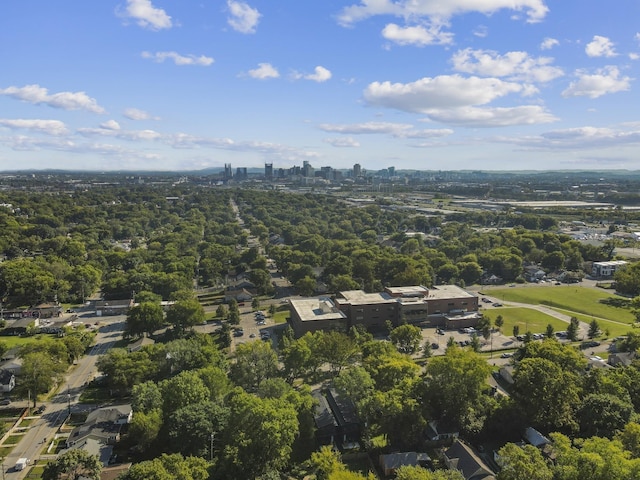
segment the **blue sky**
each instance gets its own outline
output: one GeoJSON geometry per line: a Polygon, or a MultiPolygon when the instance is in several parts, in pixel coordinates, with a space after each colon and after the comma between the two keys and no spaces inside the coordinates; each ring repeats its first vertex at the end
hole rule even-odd
{"type": "Polygon", "coordinates": [[[315,167],[351,168],[356,162],[369,171],[385,168],[431,170],[640,169],[640,3],[636,0],[352,0],[252,0],[244,1],[140,0],[3,0],[0,4],[0,170],[53,168],[95,170],[194,170],[224,166],[262,168],[265,162],[284,169],[308,161],[315,167]]]}

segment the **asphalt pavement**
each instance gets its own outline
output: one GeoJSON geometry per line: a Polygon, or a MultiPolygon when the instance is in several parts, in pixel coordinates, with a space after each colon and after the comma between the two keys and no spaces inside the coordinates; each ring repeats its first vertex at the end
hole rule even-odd
{"type": "Polygon", "coordinates": [[[100,324],[94,345],[89,352],[78,360],[76,364],[69,371],[57,394],[47,401],[37,403],[45,407],[45,412],[33,422],[18,444],[2,462],[4,470],[3,480],[16,480],[24,478],[29,471],[29,467],[21,471],[16,471],[14,467],[19,458],[27,458],[33,463],[43,454],[46,447],[71,412],[81,409],[77,404],[82,390],[97,374],[96,362],[99,356],[105,353],[121,339],[125,324],[126,315],[103,317],[87,316],[83,317],[91,323],[99,322],[100,324]]]}

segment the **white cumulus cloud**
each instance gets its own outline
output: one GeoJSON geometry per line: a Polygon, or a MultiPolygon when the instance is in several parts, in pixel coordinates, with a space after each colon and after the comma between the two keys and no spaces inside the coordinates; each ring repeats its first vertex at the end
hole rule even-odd
{"type": "Polygon", "coordinates": [[[36,84],[22,87],[16,87],[12,86],[4,89],[0,89],[0,94],[24,101],[34,104],[44,104],[54,108],[60,108],[66,110],[86,110],[95,113],[102,114],[106,112],[103,107],[99,106],[96,100],[90,97],[84,92],[61,92],[50,94],[47,89],[36,84]]]}
{"type": "Polygon", "coordinates": [[[101,124],[100,125],[101,128],[111,130],[120,130],[120,126],[118,122],[114,120],[110,120],[101,124]]]}
{"type": "Polygon", "coordinates": [[[0,126],[14,130],[25,130],[57,136],[65,135],[69,133],[67,128],[62,121],[54,120],[32,119],[0,119],[0,126]]]}
{"type": "Polygon", "coordinates": [[[618,68],[614,66],[608,66],[602,69],[598,69],[595,74],[590,74],[582,70],[575,72],[579,79],[570,83],[569,87],[562,92],[563,97],[586,96],[593,99],[597,98],[606,94],[629,90],[631,81],[631,77],[625,76],[621,77],[618,68]]]}
{"type": "Polygon", "coordinates": [[[127,0],[127,4],[123,16],[134,19],[139,26],[152,30],[170,29],[173,25],[171,17],[162,9],[153,6],[151,0],[127,0]]]}
{"type": "Polygon", "coordinates": [[[586,45],[585,50],[586,54],[590,57],[612,57],[618,55],[615,51],[614,45],[609,38],[601,36],[596,35],[592,38],[594,39],[586,45]]]}
{"type": "Polygon", "coordinates": [[[413,125],[400,123],[388,122],[363,122],[365,123],[347,124],[320,124],[318,128],[327,132],[353,135],[374,134],[385,134],[397,138],[432,138],[450,135],[454,132],[449,129],[429,129],[417,130],[413,125]]]}
{"type": "Polygon", "coordinates": [[[431,26],[428,28],[422,25],[403,27],[393,23],[385,25],[381,35],[386,39],[400,45],[413,45],[417,46],[436,45],[440,44],[442,45],[451,44],[453,41],[453,34],[448,32],[442,32],[439,26],[431,26]]]}
{"type": "Polygon", "coordinates": [[[135,108],[128,108],[124,110],[123,115],[127,118],[131,120],[141,121],[142,120],[159,120],[159,117],[152,116],[148,112],[135,108]]]}
{"type": "Polygon", "coordinates": [[[556,39],[550,37],[546,37],[543,41],[540,46],[540,49],[544,50],[548,50],[553,48],[554,47],[559,45],[559,41],[556,39]]]}
{"type": "Polygon", "coordinates": [[[256,32],[256,28],[259,22],[261,15],[257,9],[253,8],[244,2],[230,0],[226,3],[229,9],[230,15],[228,19],[228,24],[235,30],[241,33],[249,34],[256,32]]]}
{"type": "Polygon", "coordinates": [[[513,125],[526,125],[551,122],[557,119],[541,106],[533,105],[494,108],[490,107],[481,107],[497,99],[513,93],[528,95],[536,91],[535,87],[501,80],[497,78],[464,77],[457,75],[445,75],[432,78],[424,78],[411,83],[373,82],[364,90],[364,100],[371,105],[380,106],[408,112],[426,114],[430,120],[451,124],[479,127],[495,127],[513,125]]]}
{"type": "Polygon", "coordinates": [[[249,70],[248,75],[253,78],[260,79],[260,80],[272,78],[279,78],[280,74],[279,74],[278,70],[269,63],[259,63],[256,69],[249,70]]]}
{"type": "Polygon", "coordinates": [[[517,83],[504,81],[496,78],[463,77],[459,75],[443,75],[431,78],[426,77],[410,83],[374,82],[368,85],[364,92],[364,98],[369,104],[417,113],[424,113],[435,108],[452,108],[470,105],[479,105],[486,104],[500,97],[513,93],[519,93],[523,91],[523,86],[517,83]]]}
{"type": "Polygon", "coordinates": [[[347,6],[338,14],[338,22],[342,25],[347,26],[370,17],[381,15],[393,16],[401,18],[416,18],[447,19],[457,15],[476,12],[489,15],[503,9],[513,10],[517,12],[525,12],[528,22],[539,22],[545,17],[549,9],[542,0],[449,0],[445,1],[439,0],[361,0],[359,4],[347,6]]]}
{"type": "Polygon", "coordinates": [[[331,71],[321,66],[316,66],[313,74],[304,74],[297,72],[293,72],[292,77],[295,79],[304,79],[314,81],[320,83],[327,81],[331,79],[332,75],[331,71]]]}
{"type": "Polygon", "coordinates": [[[356,140],[351,137],[344,137],[340,138],[327,138],[322,141],[329,144],[335,147],[344,148],[351,148],[360,147],[360,143],[356,140]]]}
{"type": "Polygon", "coordinates": [[[528,53],[521,51],[514,51],[499,55],[496,51],[484,50],[473,50],[469,48],[456,52],[452,58],[454,69],[461,72],[486,76],[506,77],[512,79],[534,82],[548,82],[563,75],[563,69],[550,65],[554,59],[547,57],[540,57],[536,58],[530,57],[528,53]]]}
{"type": "Polygon", "coordinates": [[[557,118],[542,107],[537,105],[525,105],[514,107],[485,107],[481,108],[472,106],[461,107],[449,109],[434,109],[427,113],[430,119],[436,121],[449,124],[471,127],[503,127],[517,125],[530,125],[548,123],[559,120],[557,118]]]}
{"type": "Polygon", "coordinates": [[[88,137],[100,136],[107,137],[112,137],[130,141],[148,141],[161,140],[164,135],[152,130],[126,130],[116,129],[102,126],[99,128],[82,128],[78,129],[78,133],[83,136],[88,137]]]}
{"type": "Polygon", "coordinates": [[[182,55],[172,51],[150,53],[152,52],[144,51],[141,56],[146,59],[150,59],[158,63],[162,63],[166,60],[172,60],[175,65],[181,66],[185,65],[208,66],[212,65],[214,62],[213,58],[202,55],[198,56],[190,54],[186,55],[182,55]]]}

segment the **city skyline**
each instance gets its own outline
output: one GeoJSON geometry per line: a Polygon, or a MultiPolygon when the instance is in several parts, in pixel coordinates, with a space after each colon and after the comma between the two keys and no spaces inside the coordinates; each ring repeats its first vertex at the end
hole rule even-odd
{"type": "Polygon", "coordinates": [[[627,0],[606,4],[594,0],[555,2],[540,0],[414,0],[361,0],[326,2],[269,2],[261,0],[211,2],[143,0],[110,0],[97,3],[74,0],[59,2],[6,0],[0,7],[0,62],[0,171],[32,169],[181,171],[224,168],[224,164],[253,168],[287,168],[307,161],[317,168],[352,169],[355,163],[372,172],[392,166],[399,170],[501,170],[640,169],[640,115],[630,106],[640,104],[637,82],[640,66],[640,4],[627,0]]]}

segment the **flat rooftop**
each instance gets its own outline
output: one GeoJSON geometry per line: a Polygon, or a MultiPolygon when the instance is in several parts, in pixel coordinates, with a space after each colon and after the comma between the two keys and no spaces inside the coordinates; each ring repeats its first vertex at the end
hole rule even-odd
{"type": "Polygon", "coordinates": [[[423,286],[403,286],[401,287],[386,287],[386,289],[392,296],[412,297],[427,296],[429,289],[423,286]]]}
{"type": "Polygon", "coordinates": [[[472,298],[476,296],[459,287],[454,285],[440,285],[442,286],[432,287],[429,291],[427,299],[437,299],[460,298],[472,298]]]}
{"type": "Polygon", "coordinates": [[[352,290],[350,291],[341,291],[340,294],[343,298],[338,298],[335,300],[339,303],[348,303],[352,305],[362,305],[391,303],[395,303],[396,299],[386,292],[372,293],[367,293],[362,290],[352,290]]]}
{"type": "Polygon", "coordinates": [[[333,320],[346,319],[346,315],[336,307],[334,303],[328,298],[307,298],[303,299],[294,299],[290,300],[290,305],[295,310],[302,321],[333,320]]]}

